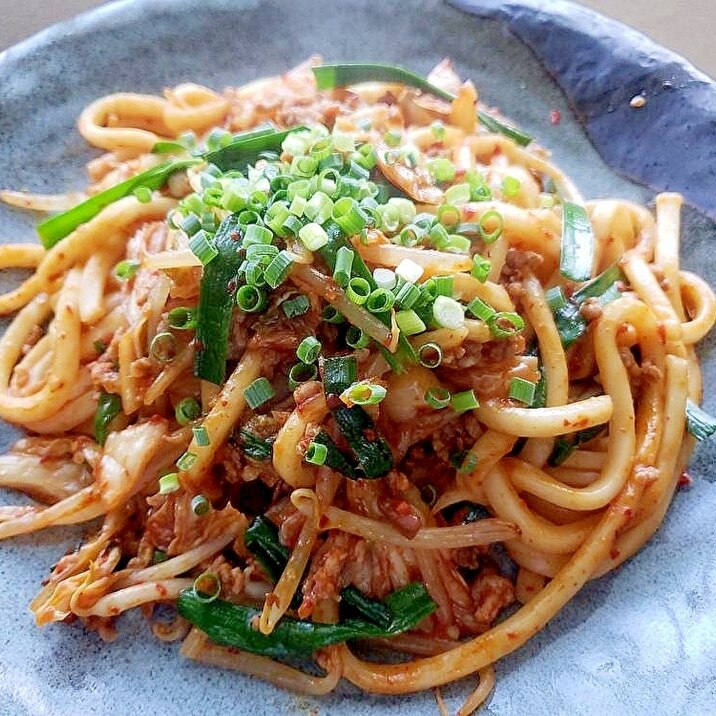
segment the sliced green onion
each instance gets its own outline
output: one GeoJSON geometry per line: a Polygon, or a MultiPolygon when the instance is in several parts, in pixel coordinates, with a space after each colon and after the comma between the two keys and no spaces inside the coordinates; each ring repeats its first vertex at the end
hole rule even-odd
{"type": "Polygon", "coordinates": [[[445,192],[445,203],[458,205],[468,203],[471,197],[471,188],[469,183],[459,183],[448,188],[445,192]]]}
{"type": "Polygon", "coordinates": [[[209,571],[203,573],[194,580],[193,587],[194,597],[201,602],[206,604],[214,601],[219,597],[221,590],[221,583],[217,575],[209,571]]]}
{"type": "Polygon", "coordinates": [[[341,246],[336,253],[336,264],[333,274],[333,278],[339,286],[344,287],[349,283],[351,276],[351,272],[355,254],[353,250],[345,246],[341,246]]]}
{"type": "Polygon", "coordinates": [[[437,217],[440,224],[448,229],[454,229],[459,226],[461,217],[460,210],[455,206],[451,204],[445,204],[439,206],[437,210],[437,217]]]}
{"type": "Polygon", "coordinates": [[[167,321],[170,327],[177,330],[188,330],[196,328],[196,310],[188,307],[176,307],[167,313],[167,321]]]}
{"type": "MultiPolygon", "coordinates": [[[[306,204],[310,191],[310,182],[304,178],[290,183],[287,188],[287,192],[288,200],[291,201],[297,196],[306,199],[306,204]]],[[[305,210],[305,203],[304,205],[304,212],[305,210]]]]}
{"type": "Polygon", "coordinates": [[[187,216],[181,223],[181,229],[190,237],[197,233],[201,228],[201,223],[199,219],[196,215],[192,213],[187,216]]]}
{"type": "Polygon", "coordinates": [[[562,234],[560,268],[560,274],[574,281],[585,281],[591,278],[592,267],[594,259],[595,240],[591,222],[585,208],[579,204],[570,201],[562,200],[562,234]]]}
{"type": "Polygon", "coordinates": [[[466,237],[456,234],[450,234],[446,243],[441,250],[453,253],[468,254],[471,248],[471,241],[466,237]]]}
{"type": "Polygon", "coordinates": [[[340,324],[346,321],[344,317],[335,306],[330,304],[325,306],[322,312],[322,320],[328,323],[335,324],[340,324]]]}
{"type": "Polygon", "coordinates": [[[358,204],[353,198],[345,197],[338,200],[334,205],[332,211],[332,218],[341,228],[347,236],[352,236],[359,233],[367,224],[367,217],[358,204]]]}
{"type": "Polygon", "coordinates": [[[400,144],[402,136],[400,132],[396,130],[389,130],[384,133],[383,137],[384,143],[393,148],[398,146],[400,144]]]}
{"type": "Polygon", "coordinates": [[[503,180],[501,186],[503,196],[507,198],[513,198],[519,194],[521,187],[521,182],[513,176],[506,176],[503,180]]]}
{"type": "Polygon", "coordinates": [[[532,405],[535,396],[536,384],[530,381],[517,377],[516,377],[511,380],[509,388],[509,398],[520,402],[528,406],[532,405]]]}
{"type": "Polygon", "coordinates": [[[449,234],[446,228],[441,223],[437,223],[430,227],[429,234],[430,238],[433,244],[437,249],[442,250],[449,241],[449,234]]]}
{"type": "Polygon", "coordinates": [[[425,231],[415,224],[409,224],[401,230],[397,238],[397,243],[403,246],[412,247],[416,246],[421,240],[425,234],[425,231]]]}
{"type": "Polygon", "coordinates": [[[467,306],[467,310],[477,318],[483,321],[487,321],[497,313],[493,307],[476,297],[467,306]]]}
{"type": "Polygon", "coordinates": [[[264,311],[268,305],[268,294],[262,289],[254,285],[243,285],[237,290],[236,302],[241,310],[248,313],[255,313],[264,311]]]}
{"type": "Polygon", "coordinates": [[[356,405],[374,405],[379,403],[387,396],[387,391],[385,387],[381,385],[368,382],[359,382],[352,385],[340,394],[340,399],[349,407],[356,405]]]}
{"type": "Polygon", "coordinates": [[[133,194],[136,199],[141,203],[145,204],[150,202],[152,198],[152,192],[150,188],[145,186],[141,186],[134,189],[133,194]]]}
{"type": "MultiPolygon", "coordinates": [[[[454,180],[456,171],[453,163],[445,157],[438,157],[428,161],[426,165],[428,170],[435,178],[438,182],[449,182],[454,180]]],[[[452,200],[450,203],[454,203],[452,200]]]]}
{"type": "Polygon", "coordinates": [[[411,309],[421,297],[421,291],[419,287],[412,283],[404,283],[398,292],[395,296],[395,303],[403,309],[411,309]]]}
{"type": "Polygon", "coordinates": [[[331,218],[334,204],[330,197],[323,192],[319,191],[310,197],[304,209],[304,213],[307,218],[317,224],[322,224],[331,218]]]}
{"type": "Polygon", "coordinates": [[[491,210],[483,214],[479,223],[480,236],[485,243],[492,243],[498,239],[499,239],[502,234],[504,226],[504,221],[502,216],[497,210],[491,210]],[[488,231],[487,226],[490,222],[495,222],[495,226],[492,230],[488,231]]]}
{"type": "Polygon", "coordinates": [[[264,273],[264,263],[258,260],[244,262],[240,268],[240,272],[243,272],[246,280],[249,285],[256,286],[262,286],[266,285],[266,281],[264,273]]]}
{"type": "Polygon", "coordinates": [[[452,397],[450,391],[443,387],[439,387],[433,386],[427,390],[424,396],[425,402],[431,407],[437,410],[446,408],[450,403],[452,397]]]}
{"type": "Polygon", "coordinates": [[[239,225],[246,230],[248,226],[257,225],[262,225],[262,220],[259,214],[255,211],[251,209],[245,209],[238,214],[238,221],[239,225]]]}
{"type": "Polygon", "coordinates": [[[104,445],[109,434],[109,429],[111,424],[114,420],[122,411],[122,406],[121,399],[119,395],[101,391],[99,397],[93,425],[95,438],[100,445],[104,445]]]}
{"type": "Polygon", "coordinates": [[[244,398],[251,409],[256,409],[267,402],[274,397],[275,392],[269,381],[264,377],[260,377],[253,381],[243,392],[244,398]]]}
{"type": "Polygon", "coordinates": [[[245,248],[255,244],[270,244],[273,240],[273,233],[267,227],[254,223],[246,225],[242,242],[242,246],[245,248]]]}
{"type": "Polygon", "coordinates": [[[206,447],[210,445],[210,438],[207,429],[203,426],[193,426],[192,431],[194,441],[198,447],[206,447]]]}
{"type": "Polygon", "coordinates": [[[310,177],[314,175],[318,169],[318,160],[313,156],[300,156],[294,158],[291,164],[292,171],[299,176],[306,177],[310,177]]]}
{"type": "Polygon", "coordinates": [[[303,315],[309,311],[311,305],[310,300],[307,296],[300,294],[294,298],[284,301],[281,305],[285,315],[288,319],[303,315]]]}
{"type": "Polygon", "coordinates": [[[453,410],[457,413],[462,413],[479,407],[479,402],[475,395],[474,390],[470,389],[459,393],[454,393],[451,397],[450,403],[453,410]]]}
{"type": "Polygon", "coordinates": [[[197,400],[191,397],[187,397],[180,401],[175,408],[175,416],[176,420],[180,425],[184,426],[198,419],[201,414],[201,408],[197,400]]]}
{"type": "Polygon", "coordinates": [[[282,235],[298,236],[303,225],[301,221],[298,217],[289,214],[282,223],[280,228],[282,235]]]}
{"type": "Polygon", "coordinates": [[[567,305],[567,300],[561,287],[559,286],[555,286],[545,291],[545,299],[551,311],[555,312],[561,309],[567,305]]]}
{"type": "Polygon", "coordinates": [[[395,275],[407,282],[415,284],[421,278],[424,272],[423,267],[410,259],[403,259],[398,265],[395,270],[395,275]]]}
{"type": "Polygon", "coordinates": [[[315,251],[326,245],[329,240],[326,231],[317,223],[309,223],[303,226],[302,226],[298,233],[299,237],[309,251],[315,251]]]}
{"type": "Polygon", "coordinates": [[[380,267],[373,270],[373,278],[378,288],[388,289],[389,290],[395,287],[397,280],[395,273],[391,270],[386,268],[380,268],[380,267]]]}
{"type": "Polygon", "coordinates": [[[315,362],[319,357],[322,347],[321,342],[312,336],[308,336],[300,342],[297,348],[296,353],[297,358],[304,363],[309,364],[315,362]]]}
{"type": "Polygon", "coordinates": [[[292,200],[289,208],[289,212],[293,215],[300,218],[303,215],[307,201],[305,198],[297,194],[292,200]]]}
{"type": "Polygon", "coordinates": [[[155,549],[153,553],[152,560],[153,565],[159,564],[165,562],[168,558],[165,550],[155,549]]]}
{"type": "Polygon", "coordinates": [[[426,330],[426,326],[415,311],[411,309],[397,311],[394,317],[399,328],[404,335],[407,336],[415,335],[423,332],[426,330]]]}
{"type": "Polygon", "coordinates": [[[439,295],[435,300],[432,309],[433,318],[440,327],[456,330],[464,325],[464,310],[462,305],[456,300],[444,295],[439,295]]]}
{"type": "Polygon", "coordinates": [[[170,362],[176,356],[177,348],[175,336],[168,332],[164,332],[156,335],[151,342],[149,350],[150,356],[159,361],[165,363],[170,362]]]}
{"type": "Polygon", "coordinates": [[[386,207],[392,209],[397,209],[398,213],[398,219],[400,224],[406,225],[410,223],[415,219],[417,212],[415,205],[411,200],[401,197],[393,197],[388,200],[386,207]]]}
{"type": "Polygon", "coordinates": [[[304,456],[304,460],[309,463],[315,465],[320,466],[324,465],[328,454],[328,449],[326,445],[312,441],[309,445],[304,456]]]}
{"type": "Polygon", "coordinates": [[[141,264],[138,260],[126,259],[116,264],[114,273],[116,277],[121,280],[130,280],[137,272],[141,264]]]}
{"type": "Polygon", "coordinates": [[[389,311],[394,305],[396,298],[392,292],[385,288],[376,288],[369,296],[364,306],[372,313],[383,313],[389,311]]]}
{"type": "Polygon", "coordinates": [[[370,337],[359,328],[355,326],[350,326],[347,330],[345,339],[347,344],[354,349],[362,349],[367,347],[370,343],[370,337]]]}
{"type": "Polygon", "coordinates": [[[248,261],[259,260],[266,256],[272,258],[276,256],[279,252],[279,248],[272,244],[261,244],[257,243],[248,245],[245,254],[248,261]]]}
{"type": "Polygon", "coordinates": [[[290,390],[294,390],[303,383],[310,381],[316,380],[318,376],[318,370],[315,364],[308,364],[303,362],[299,362],[291,367],[288,374],[288,386],[290,390]]]}
{"type": "Polygon", "coordinates": [[[207,498],[203,495],[197,495],[192,498],[191,505],[192,512],[197,516],[203,516],[209,513],[211,509],[211,504],[207,498]]]}
{"type": "Polygon", "coordinates": [[[508,338],[519,334],[524,329],[524,321],[519,314],[512,312],[495,312],[487,321],[488,326],[494,338],[508,338]]]}
{"type": "Polygon", "coordinates": [[[202,264],[206,265],[212,261],[218,254],[218,252],[209,239],[207,233],[203,230],[199,230],[189,239],[189,247],[202,264]]]}
{"type": "Polygon", "coordinates": [[[353,303],[360,305],[364,304],[367,300],[371,292],[371,287],[369,282],[365,278],[359,277],[352,277],[348,283],[346,290],[346,294],[349,300],[353,303]]]}
{"type": "Polygon", "coordinates": [[[179,471],[187,471],[191,469],[197,460],[197,456],[195,453],[187,451],[177,460],[176,466],[179,471]]]}
{"type": "Polygon", "coordinates": [[[473,262],[471,270],[471,275],[482,283],[484,283],[487,279],[491,270],[491,263],[488,259],[476,253],[473,257],[473,262]]]}
{"type": "Polygon", "coordinates": [[[281,250],[277,256],[272,260],[266,268],[264,274],[266,282],[271,288],[275,288],[285,281],[292,266],[294,261],[290,253],[285,250],[281,250]]]}
{"type": "Polygon", "coordinates": [[[159,478],[159,493],[162,495],[177,491],[180,487],[180,485],[178,473],[174,472],[164,475],[159,478]]]}
{"type": "Polygon", "coordinates": [[[443,357],[443,353],[441,348],[437,343],[429,342],[420,346],[417,352],[420,364],[424,367],[431,369],[435,369],[441,365],[443,357]]]}
{"type": "Polygon", "coordinates": [[[445,125],[439,120],[435,120],[430,126],[431,132],[437,141],[441,141],[445,138],[446,130],[445,125]]]}
{"type": "Polygon", "coordinates": [[[442,296],[453,297],[453,285],[454,281],[452,276],[435,276],[430,280],[432,288],[430,293],[434,292],[434,297],[442,296]]]}
{"type": "Polygon", "coordinates": [[[716,420],[691,399],[687,397],[686,408],[686,423],[688,432],[697,440],[702,441],[712,436],[716,431],[716,420]]]}

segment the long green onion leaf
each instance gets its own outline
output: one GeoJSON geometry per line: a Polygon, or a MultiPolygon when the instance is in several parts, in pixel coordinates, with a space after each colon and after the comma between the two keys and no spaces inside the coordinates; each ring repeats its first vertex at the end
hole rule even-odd
{"type": "Polygon", "coordinates": [[[242,261],[241,255],[236,251],[239,247],[239,225],[237,215],[232,215],[223,220],[214,238],[214,246],[218,253],[216,260],[210,262],[204,268],[200,286],[200,293],[196,317],[197,322],[194,361],[194,374],[198,377],[218,385],[223,383],[225,376],[229,333],[234,304],[235,291],[231,289],[242,261]]]}
{"type": "Polygon", "coordinates": [[[688,432],[699,441],[705,440],[713,435],[716,431],[716,419],[706,412],[700,406],[690,399],[687,399],[686,410],[686,419],[688,432]]]}
{"type": "Polygon", "coordinates": [[[96,216],[107,206],[133,193],[137,188],[146,188],[155,191],[163,186],[171,174],[199,163],[199,159],[181,159],[162,163],[93,196],[77,205],[71,209],[46,219],[36,227],[41,241],[45,248],[49,249],[76,229],[96,216]]]}
{"type": "Polygon", "coordinates": [[[111,423],[120,413],[122,408],[121,399],[119,395],[102,392],[100,394],[94,420],[94,432],[96,441],[101,445],[104,445],[109,433],[109,427],[111,423]]]}
{"type": "Polygon", "coordinates": [[[581,205],[564,199],[562,205],[562,232],[560,266],[560,273],[567,278],[576,281],[585,281],[591,278],[595,247],[595,239],[590,220],[585,208],[581,205]]]}
{"type": "Polygon", "coordinates": [[[337,624],[326,624],[283,617],[270,635],[265,635],[251,626],[262,612],[254,607],[234,604],[220,600],[207,603],[196,595],[195,590],[189,589],[180,594],[177,604],[178,612],[197,628],[206,633],[214,643],[273,658],[286,658],[311,655],[321,648],[355,639],[394,636],[413,628],[435,611],[437,606],[421,583],[412,583],[388,596],[384,603],[390,613],[390,622],[386,627],[363,619],[347,619],[337,624]]]}

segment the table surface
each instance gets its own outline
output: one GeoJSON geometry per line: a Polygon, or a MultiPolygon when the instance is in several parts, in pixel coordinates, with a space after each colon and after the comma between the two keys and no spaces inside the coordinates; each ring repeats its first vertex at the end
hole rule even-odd
{"type": "MultiPolygon", "coordinates": [[[[699,68],[712,76],[716,77],[716,44],[712,41],[716,33],[716,2],[712,0],[654,0],[585,0],[583,3],[637,28],[662,44],[682,54],[699,68]]],[[[66,0],[49,2],[45,0],[0,0],[0,51],[5,48],[58,21],[70,18],[83,11],[104,4],[104,0],[66,0]]]]}

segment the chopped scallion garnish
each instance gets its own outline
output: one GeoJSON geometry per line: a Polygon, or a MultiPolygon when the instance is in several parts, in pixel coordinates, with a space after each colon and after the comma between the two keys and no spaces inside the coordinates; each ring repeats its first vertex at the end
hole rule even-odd
{"type": "Polygon", "coordinates": [[[467,310],[480,320],[486,321],[496,314],[495,309],[476,296],[467,306],[467,310]]]}
{"type": "Polygon", "coordinates": [[[314,441],[309,444],[304,457],[305,461],[316,466],[321,466],[325,464],[328,453],[328,449],[326,445],[314,441]]]}
{"type": "Polygon", "coordinates": [[[140,262],[132,259],[126,259],[119,262],[115,267],[115,276],[119,279],[124,281],[131,280],[137,272],[140,266],[140,262]]]}
{"type": "Polygon", "coordinates": [[[395,303],[396,298],[392,291],[385,288],[376,288],[369,296],[364,306],[372,313],[383,313],[389,311],[395,303]]]}
{"type": "Polygon", "coordinates": [[[209,571],[203,573],[194,580],[193,587],[193,596],[200,602],[206,604],[210,603],[216,600],[220,594],[221,590],[221,583],[218,576],[214,573],[209,571]]]}
{"type": "Polygon", "coordinates": [[[492,243],[501,237],[503,231],[504,221],[502,216],[497,210],[491,210],[483,214],[478,224],[482,240],[486,243],[492,243]]]}
{"type": "Polygon", "coordinates": [[[411,309],[397,311],[394,317],[399,328],[404,335],[407,336],[415,335],[423,332],[426,330],[426,326],[415,311],[411,309]]]}
{"type": "Polygon", "coordinates": [[[392,270],[385,268],[376,268],[373,272],[373,277],[376,284],[379,288],[387,289],[389,290],[394,288],[397,280],[395,274],[392,270]]]}
{"type": "Polygon", "coordinates": [[[177,350],[176,340],[173,334],[167,332],[163,332],[156,335],[152,340],[150,344],[149,353],[151,357],[160,362],[166,363],[171,361],[175,358],[177,350]]]}
{"type": "Polygon", "coordinates": [[[300,343],[297,348],[296,353],[297,358],[304,363],[308,364],[313,363],[318,359],[322,348],[321,342],[312,336],[306,336],[300,343]]]}
{"type": "Polygon", "coordinates": [[[456,330],[464,325],[464,310],[462,305],[454,299],[443,295],[438,295],[432,307],[433,318],[440,327],[456,330]]]}
{"type": "Polygon", "coordinates": [[[431,369],[439,367],[442,363],[443,353],[441,347],[436,343],[432,342],[428,342],[421,345],[418,350],[419,363],[424,367],[431,369]]]}
{"type": "Polygon", "coordinates": [[[194,426],[192,430],[194,442],[200,447],[206,447],[210,445],[210,438],[206,427],[202,426],[194,426]]]}
{"type": "Polygon", "coordinates": [[[167,313],[167,322],[172,329],[179,330],[188,330],[196,328],[196,313],[195,309],[187,307],[176,307],[167,313]]]}
{"type": "Polygon", "coordinates": [[[424,397],[425,402],[432,408],[437,410],[446,408],[451,403],[451,392],[445,388],[433,386],[427,390],[424,397]]]}
{"type": "Polygon", "coordinates": [[[520,402],[530,407],[534,401],[536,385],[533,382],[517,377],[516,377],[511,380],[509,388],[509,398],[520,402]]]}
{"type": "Polygon", "coordinates": [[[315,364],[308,364],[301,361],[293,366],[289,370],[287,382],[290,390],[294,390],[303,383],[310,381],[316,380],[318,376],[318,370],[315,364]]]}
{"type": "Polygon", "coordinates": [[[294,261],[290,253],[285,250],[281,250],[270,262],[264,271],[264,275],[266,282],[271,288],[275,288],[285,281],[292,266],[294,261]]]}
{"type": "Polygon", "coordinates": [[[347,286],[350,280],[355,253],[353,250],[345,246],[341,246],[336,253],[336,265],[333,273],[333,277],[337,284],[342,287],[347,286]]]}
{"type": "Polygon", "coordinates": [[[716,431],[716,419],[706,412],[697,404],[688,397],[686,405],[686,422],[688,432],[699,441],[705,440],[713,435],[716,431]]]}
{"type": "Polygon", "coordinates": [[[363,305],[367,300],[371,292],[371,287],[369,283],[365,278],[359,277],[354,277],[349,280],[346,290],[346,295],[351,302],[358,305],[363,305]]]}
{"type": "Polygon", "coordinates": [[[268,305],[268,295],[263,289],[254,285],[242,285],[237,292],[236,302],[240,309],[245,312],[250,313],[262,312],[268,305]]]}
{"type": "Polygon", "coordinates": [[[325,230],[317,223],[308,223],[300,228],[298,235],[308,250],[315,251],[326,245],[329,240],[325,230]]]}
{"type": "Polygon", "coordinates": [[[197,516],[203,516],[209,513],[211,509],[211,504],[207,498],[203,495],[197,495],[192,498],[191,505],[192,512],[197,516]]]}
{"type": "Polygon", "coordinates": [[[187,425],[200,417],[201,413],[201,408],[197,400],[191,397],[188,397],[181,400],[175,407],[175,417],[177,422],[182,426],[187,425]]]}
{"type": "Polygon", "coordinates": [[[585,281],[591,278],[595,247],[595,239],[590,220],[585,208],[581,205],[571,201],[563,200],[562,205],[562,234],[560,268],[560,274],[574,281],[585,281]]]}
{"type": "Polygon", "coordinates": [[[195,453],[187,451],[178,459],[176,465],[178,470],[183,471],[187,471],[191,469],[197,460],[197,456],[195,453]]]}
{"type": "Polygon", "coordinates": [[[275,396],[275,392],[269,381],[264,377],[260,377],[253,381],[244,391],[244,398],[251,409],[256,409],[267,402],[275,396]]]}
{"type": "Polygon", "coordinates": [[[159,478],[159,493],[162,495],[177,491],[180,487],[178,472],[173,472],[164,475],[159,478]]]}
{"type": "Polygon", "coordinates": [[[355,326],[350,326],[346,333],[346,342],[351,348],[358,349],[366,348],[370,343],[370,337],[363,331],[355,326]]]}
{"type": "Polygon", "coordinates": [[[204,266],[210,263],[218,254],[218,252],[211,242],[206,232],[202,228],[192,236],[189,241],[189,247],[204,266]]]}
{"type": "Polygon", "coordinates": [[[471,270],[471,275],[479,281],[484,283],[488,278],[491,268],[491,263],[488,259],[477,254],[473,255],[473,264],[471,270]]]}
{"type": "Polygon", "coordinates": [[[493,336],[500,339],[512,337],[519,334],[524,329],[524,321],[519,314],[512,312],[495,312],[487,321],[488,326],[493,336]]]}
{"type": "Polygon", "coordinates": [[[344,391],[339,396],[343,403],[349,407],[356,405],[374,405],[380,403],[385,397],[387,393],[386,389],[383,385],[367,382],[359,382],[352,385],[344,391]]]}
{"type": "Polygon", "coordinates": [[[310,307],[310,300],[306,295],[301,294],[293,298],[285,301],[281,304],[283,311],[288,319],[303,315],[309,311],[310,307]]]}
{"type": "Polygon", "coordinates": [[[476,397],[474,391],[472,389],[462,392],[452,394],[450,402],[451,406],[456,413],[462,413],[479,407],[479,402],[476,397]]]}

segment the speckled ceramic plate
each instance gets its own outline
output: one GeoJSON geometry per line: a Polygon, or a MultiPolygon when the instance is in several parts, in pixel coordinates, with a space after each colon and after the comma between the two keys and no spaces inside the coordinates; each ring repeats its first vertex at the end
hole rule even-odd
{"type": "MultiPolygon", "coordinates": [[[[130,0],[110,5],[52,29],[0,55],[0,185],[58,192],[84,183],[83,164],[92,156],[73,127],[81,108],[97,96],[120,90],[156,91],[186,79],[221,87],[283,70],[317,51],[332,60],[397,62],[424,73],[445,55],[453,56],[461,75],[473,78],[486,101],[498,105],[550,149],[589,197],[617,196],[647,202],[653,191],[619,176],[613,169],[658,188],[677,188],[702,210],[686,210],[684,263],[716,282],[712,250],[716,229],[706,215],[715,216],[716,92],[712,83],[680,59],[626,28],[567,2],[455,2],[462,10],[435,0],[392,2],[373,0],[130,0]],[[642,91],[648,102],[640,111],[629,107],[629,98],[642,91]],[[562,112],[559,126],[549,123],[552,109],[562,112]]],[[[711,471],[716,456],[713,445],[701,445],[692,464],[693,488],[678,494],[663,528],[643,551],[615,573],[589,585],[540,635],[497,667],[498,686],[484,713],[515,716],[549,714],[695,716],[716,712],[716,490],[711,471]]],[[[185,714],[212,713],[369,715],[402,708],[415,715],[437,712],[431,693],[400,700],[368,697],[346,686],[324,701],[301,698],[243,676],[187,662],[178,656],[176,646],[157,643],[138,614],[121,619],[118,640],[109,646],[77,625],[35,629],[26,608],[49,567],[82,533],[63,529],[0,544],[0,714],[185,714]]],[[[0,207],[0,236],[13,240],[32,237],[34,217],[0,207]]],[[[708,407],[716,407],[716,394],[708,392],[716,371],[711,339],[704,347],[708,407]]],[[[467,690],[465,683],[446,690],[453,706],[467,690]]],[[[3,426],[0,447],[9,446],[14,432],[3,426]]]]}

